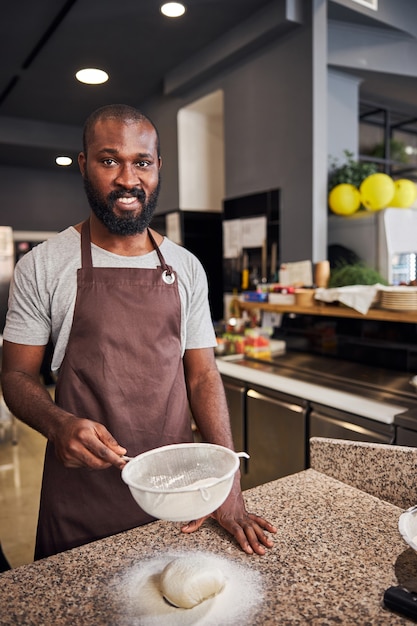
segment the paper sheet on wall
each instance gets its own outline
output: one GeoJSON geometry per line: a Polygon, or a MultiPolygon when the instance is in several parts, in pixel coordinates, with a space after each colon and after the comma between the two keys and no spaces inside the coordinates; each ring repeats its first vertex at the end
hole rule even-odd
{"type": "Polygon", "coordinates": [[[279,274],[279,282],[284,285],[305,286],[310,286],[313,284],[312,269],[312,263],[309,259],[305,261],[286,263],[281,264],[279,274]]]}
{"type": "Polygon", "coordinates": [[[228,259],[235,258],[239,257],[241,249],[240,236],[240,220],[228,220],[223,222],[223,256],[228,259]]]}
{"type": "Polygon", "coordinates": [[[266,228],[267,222],[265,216],[251,218],[241,219],[241,234],[242,248],[255,248],[262,247],[266,238],[266,228]]]}
{"type": "Polygon", "coordinates": [[[223,221],[223,254],[224,258],[238,258],[244,248],[261,248],[264,244],[266,237],[266,233],[267,221],[265,216],[227,220],[223,221]]]}

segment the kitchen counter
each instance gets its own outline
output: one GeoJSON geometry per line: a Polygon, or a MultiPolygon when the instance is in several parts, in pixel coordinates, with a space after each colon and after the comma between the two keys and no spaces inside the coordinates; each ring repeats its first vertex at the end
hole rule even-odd
{"type": "MultiPolygon", "coordinates": [[[[196,533],[189,535],[181,534],[178,524],[160,521],[0,574],[0,621],[3,626],[55,625],[104,626],[198,624],[296,625],[311,624],[405,624],[411,622],[384,609],[381,603],[384,590],[391,585],[404,584],[412,575],[417,576],[417,555],[405,544],[398,531],[400,508],[313,469],[309,469],[244,492],[248,509],[264,516],[278,527],[274,547],[263,557],[245,555],[224,530],[210,520],[196,533]],[[150,568],[148,564],[190,551],[201,552],[226,561],[228,568],[235,568],[253,601],[240,603],[239,594],[233,597],[220,619],[215,607],[224,592],[205,604],[211,609],[201,621],[193,621],[196,609],[182,610],[167,606],[168,615],[140,617],[141,606],[147,601],[146,590],[138,584],[140,576],[150,568]]],[[[159,576],[153,573],[153,584],[159,576]]]]}
{"type": "Polygon", "coordinates": [[[315,373],[316,383],[303,380],[303,376],[295,371],[287,371],[279,366],[268,362],[249,360],[234,356],[216,358],[219,371],[223,375],[302,398],[357,415],[388,424],[394,423],[394,417],[407,409],[415,400],[399,401],[401,400],[381,401],[369,398],[370,393],[362,391],[358,385],[350,391],[341,390],[331,384],[326,385],[324,375],[322,378],[319,367],[315,373]]]}

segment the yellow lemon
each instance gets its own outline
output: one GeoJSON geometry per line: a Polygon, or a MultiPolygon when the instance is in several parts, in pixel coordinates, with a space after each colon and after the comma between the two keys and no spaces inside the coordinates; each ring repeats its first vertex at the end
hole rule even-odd
{"type": "Polygon", "coordinates": [[[393,182],[395,187],[394,195],[390,203],[392,207],[404,208],[408,208],[413,204],[417,197],[417,188],[416,184],[412,181],[407,179],[399,179],[393,182]]]}
{"type": "Polygon", "coordinates": [[[375,173],[364,179],[360,186],[361,201],[367,210],[376,211],[384,208],[390,205],[394,194],[395,188],[393,179],[385,173],[375,173]]]}
{"type": "Polygon", "coordinates": [[[350,215],[354,213],[359,209],[361,201],[360,194],[357,188],[353,185],[345,183],[337,185],[330,191],[328,202],[329,200],[329,206],[332,212],[339,215],[350,215]]]}

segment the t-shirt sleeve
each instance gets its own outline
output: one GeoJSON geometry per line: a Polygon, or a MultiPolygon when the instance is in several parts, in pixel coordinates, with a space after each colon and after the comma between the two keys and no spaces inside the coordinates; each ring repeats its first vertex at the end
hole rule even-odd
{"type": "Polygon", "coordinates": [[[50,319],[48,308],[45,304],[46,297],[41,298],[39,286],[36,281],[37,274],[33,254],[28,253],[16,265],[10,287],[7,317],[2,337],[7,341],[29,345],[46,345],[49,339],[51,331],[50,319]]]}
{"type": "Polygon", "coordinates": [[[192,281],[193,285],[190,295],[190,301],[189,314],[187,320],[185,349],[193,349],[211,347],[216,346],[216,339],[209,305],[207,276],[200,262],[195,259],[193,270],[194,281],[192,281]]]}

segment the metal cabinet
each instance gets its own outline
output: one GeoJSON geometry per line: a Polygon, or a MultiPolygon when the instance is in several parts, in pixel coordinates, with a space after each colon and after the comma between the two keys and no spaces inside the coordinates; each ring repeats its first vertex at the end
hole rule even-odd
{"type": "Polygon", "coordinates": [[[396,444],[403,446],[417,447],[417,409],[413,408],[399,414],[394,419],[394,423],[396,426],[396,444]]]}
{"type": "Polygon", "coordinates": [[[247,451],[250,457],[247,463],[247,472],[242,478],[242,488],[252,487],[306,469],[306,437],[307,401],[260,387],[251,386],[247,389],[246,398],[246,421],[247,451]]]}
{"type": "MultiPolygon", "coordinates": [[[[417,445],[417,426],[411,438],[407,421],[402,430],[393,424],[388,424],[343,411],[266,388],[223,376],[223,380],[230,413],[232,430],[236,451],[247,451],[251,458],[241,461],[242,488],[247,489],[284,476],[301,471],[309,466],[309,437],[324,437],[349,440],[393,444],[395,439],[396,427],[398,432],[396,443],[407,445],[417,445]]],[[[417,418],[413,416],[413,423],[417,423],[417,418]]]]}
{"type": "Polygon", "coordinates": [[[246,451],[251,458],[241,460],[241,486],[245,489],[303,470],[306,466],[306,428],[307,402],[299,398],[260,387],[247,384],[239,380],[222,376],[228,405],[235,447],[236,451],[246,451]]]}
{"type": "Polygon", "coordinates": [[[396,437],[396,444],[402,446],[417,447],[417,430],[411,430],[402,427],[398,427],[396,437]]]}
{"type": "Polygon", "coordinates": [[[387,424],[363,417],[318,404],[312,403],[309,418],[309,437],[324,437],[349,440],[390,444],[394,443],[395,435],[395,427],[391,424],[387,424]]]}

